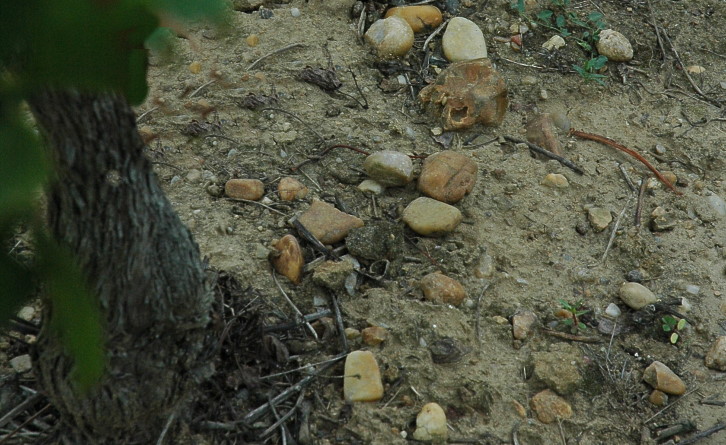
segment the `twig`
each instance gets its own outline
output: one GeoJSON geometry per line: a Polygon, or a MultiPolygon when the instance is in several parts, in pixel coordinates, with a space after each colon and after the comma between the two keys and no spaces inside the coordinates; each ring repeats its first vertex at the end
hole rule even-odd
{"type": "MultiPolygon", "coordinates": [[[[283,323],[264,327],[263,330],[264,333],[270,332],[288,330],[298,327],[301,324],[298,322],[293,322],[289,323],[283,323]]],[[[328,317],[332,314],[332,310],[327,309],[311,314],[305,315],[302,319],[306,322],[310,322],[315,321],[321,318],[328,317]]]]}
{"type": "Polygon", "coordinates": [[[641,222],[641,217],[644,199],[645,191],[647,187],[647,183],[645,180],[641,180],[640,188],[639,190],[636,208],[635,213],[635,226],[640,228],[641,222]]]}
{"type": "Polygon", "coordinates": [[[340,308],[336,296],[332,293],[330,293],[331,302],[333,306],[335,316],[336,326],[340,336],[343,350],[345,353],[349,353],[349,346],[345,332],[345,329],[340,308]]]}
{"type": "Polygon", "coordinates": [[[261,62],[266,59],[272,56],[286,51],[298,47],[305,47],[305,45],[298,43],[294,43],[277,49],[269,53],[264,55],[256,60],[250,65],[247,67],[246,71],[250,71],[261,62]]]}
{"type": "Polygon", "coordinates": [[[7,442],[27,425],[33,421],[38,417],[44,412],[51,407],[51,404],[47,404],[37,412],[34,414],[21,424],[14,430],[10,433],[3,437],[0,441],[0,445],[1,445],[7,442]]]}
{"type": "Polygon", "coordinates": [[[427,38],[424,42],[423,47],[424,51],[427,51],[428,45],[433,38],[434,37],[447,25],[450,19],[447,19],[432,32],[427,38]]]}
{"type": "Polygon", "coordinates": [[[281,419],[275,407],[275,405],[272,401],[268,395],[268,401],[271,410],[276,420],[277,420],[274,425],[278,425],[280,427],[281,431],[282,445],[287,445],[288,430],[284,424],[280,423],[281,419]]]}
{"type": "Polygon", "coordinates": [[[216,79],[212,79],[199,87],[189,95],[189,99],[193,97],[203,90],[203,89],[216,82],[216,79]]]}
{"type": "Polygon", "coordinates": [[[297,307],[292,301],[282,287],[277,279],[277,274],[273,269],[272,274],[273,280],[276,285],[287,302],[289,304],[296,314],[303,322],[308,329],[316,340],[318,340],[318,336],[317,333],[310,323],[306,321],[304,315],[297,307]]]}
{"type": "Polygon", "coordinates": [[[543,332],[551,336],[569,340],[582,342],[587,343],[598,343],[602,341],[599,337],[581,336],[553,330],[547,329],[543,329],[543,332]]]}
{"type": "Polygon", "coordinates": [[[156,443],[156,445],[162,445],[164,441],[166,434],[167,434],[169,429],[175,418],[176,413],[172,412],[169,417],[156,443]]]}
{"type": "Polygon", "coordinates": [[[297,229],[299,235],[311,244],[314,249],[326,256],[331,256],[335,259],[340,259],[335,253],[331,251],[322,244],[300,221],[297,218],[292,221],[292,225],[297,229]]]}
{"type": "Polygon", "coordinates": [[[674,185],[657,170],[650,162],[637,152],[622,145],[609,138],[595,134],[579,131],[572,128],[570,130],[570,134],[580,138],[595,141],[610,146],[626,153],[643,163],[649,170],[655,174],[658,179],[675,193],[680,196],[684,194],[677,190],[674,185]]]}
{"type": "Polygon", "coordinates": [[[562,425],[561,417],[560,419],[559,417],[557,418],[560,435],[561,440],[563,445],[567,445],[567,441],[565,435],[562,425]]]}
{"type": "Polygon", "coordinates": [[[5,426],[9,422],[18,414],[26,409],[35,403],[39,400],[43,398],[42,394],[36,393],[27,398],[27,399],[12,409],[0,419],[0,428],[5,426]]]}
{"type": "Polygon", "coordinates": [[[627,173],[625,169],[624,164],[618,164],[618,166],[626,182],[626,183],[632,192],[636,192],[637,190],[634,184],[627,173]]]}
{"type": "MultiPolygon", "coordinates": [[[[623,216],[630,204],[630,198],[627,202],[617,217],[609,238],[606,248],[598,264],[603,264],[611,248],[618,229],[619,229],[620,223],[623,216]]],[[[597,265],[597,264],[590,266],[593,267],[597,265]]]]}
{"type": "Polygon", "coordinates": [[[158,109],[158,107],[153,107],[140,115],[136,120],[136,122],[137,124],[142,122],[144,118],[148,116],[149,114],[158,109]]]}
{"type": "Polygon", "coordinates": [[[665,407],[663,408],[647,419],[643,421],[643,424],[645,424],[657,417],[667,410],[669,409],[680,401],[684,399],[689,395],[697,391],[699,387],[697,387],[687,392],[677,399],[665,407]]]}
{"type": "MultiPolygon", "coordinates": [[[[304,391],[301,391],[299,396],[292,408],[291,408],[273,424],[264,431],[258,436],[261,439],[263,439],[272,433],[276,429],[282,426],[282,424],[294,414],[297,410],[304,397],[304,391]]],[[[271,404],[271,408],[275,408],[271,404]]]]}
{"type": "Polygon", "coordinates": [[[488,287],[489,289],[490,284],[488,281],[483,287],[477,299],[476,306],[476,314],[475,331],[476,337],[478,342],[481,343],[480,330],[480,322],[481,300],[488,287]]]}
{"type": "Polygon", "coordinates": [[[246,203],[253,204],[263,207],[273,212],[283,216],[286,216],[286,214],[282,212],[264,204],[259,202],[240,198],[225,198],[230,201],[242,202],[246,203]]]}
{"type": "Polygon", "coordinates": [[[678,445],[687,445],[695,443],[713,434],[726,428],[726,423],[719,423],[710,428],[678,442],[678,445]]]}
{"type": "Polygon", "coordinates": [[[315,363],[311,363],[303,366],[286,371],[278,373],[263,376],[258,380],[264,380],[272,378],[278,377],[292,373],[298,372],[303,370],[310,369],[312,367],[333,362],[340,360],[340,357],[334,357],[334,358],[315,363]]]}
{"type": "Polygon", "coordinates": [[[510,136],[504,136],[504,140],[505,139],[513,143],[522,143],[527,144],[528,148],[536,152],[552,159],[556,160],[565,166],[571,169],[582,176],[584,174],[584,170],[583,170],[571,161],[565,158],[545,149],[527,141],[522,140],[514,138],[510,136]]]}
{"type": "Polygon", "coordinates": [[[546,67],[537,65],[533,65],[522,63],[502,57],[498,58],[500,59],[510,63],[520,66],[533,68],[543,70],[547,70],[551,71],[556,69],[549,69],[546,67]]]}
{"type": "MultiPolygon", "coordinates": [[[[354,84],[358,92],[363,99],[364,103],[362,105],[363,108],[367,110],[369,107],[369,105],[366,97],[361,89],[358,84],[357,79],[355,74],[351,68],[349,68],[349,71],[351,75],[354,82],[354,84]]],[[[357,99],[356,100],[358,103],[357,99]]]]}

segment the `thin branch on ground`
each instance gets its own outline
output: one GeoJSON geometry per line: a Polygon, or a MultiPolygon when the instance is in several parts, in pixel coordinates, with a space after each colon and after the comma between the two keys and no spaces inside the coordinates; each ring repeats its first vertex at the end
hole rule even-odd
{"type": "Polygon", "coordinates": [[[280,53],[299,47],[305,47],[305,45],[298,43],[294,43],[277,49],[269,53],[264,55],[256,60],[246,68],[246,71],[249,71],[256,67],[259,63],[268,58],[280,53]]]}
{"type": "Polygon", "coordinates": [[[272,274],[273,280],[278,289],[281,293],[288,304],[293,310],[299,320],[302,320],[302,322],[310,332],[317,341],[319,339],[317,333],[310,323],[306,321],[304,315],[291,300],[278,281],[276,272],[273,269],[272,274]]]}
{"type": "Polygon", "coordinates": [[[578,174],[582,175],[584,174],[584,170],[569,160],[537,145],[524,140],[521,140],[507,135],[503,136],[506,140],[516,144],[517,143],[522,143],[527,145],[529,149],[545,156],[552,159],[556,160],[565,166],[569,168],[578,174]]]}

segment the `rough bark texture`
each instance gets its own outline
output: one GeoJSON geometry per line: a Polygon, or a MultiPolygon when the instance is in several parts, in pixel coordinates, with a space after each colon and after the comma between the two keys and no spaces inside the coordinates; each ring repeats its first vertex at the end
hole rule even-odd
{"type": "MultiPolygon", "coordinates": [[[[47,135],[56,165],[57,176],[49,191],[48,217],[51,233],[75,253],[97,297],[105,324],[108,368],[101,385],[86,396],[77,395],[68,377],[73,364],[57,339],[45,328],[39,337],[37,369],[43,389],[82,443],[154,443],[169,416],[184,402],[191,381],[205,373],[205,364],[200,357],[205,348],[205,334],[212,297],[205,280],[197,246],[161,190],[149,163],[143,154],[143,144],[136,130],[134,113],[123,98],[113,94],[92,95],[73,92],[47,91],[32,98],[29,102],[37,121],[47,135]]],[[[52,302],[44,301],[44,326],[48,326],[53,314],[52,302]]]]}

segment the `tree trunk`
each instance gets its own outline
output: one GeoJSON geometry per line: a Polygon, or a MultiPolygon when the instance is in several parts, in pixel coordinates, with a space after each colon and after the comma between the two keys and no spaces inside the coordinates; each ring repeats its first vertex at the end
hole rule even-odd
{"type": "Polygon", "coordinates": [[[38,339],[38,377],[49,398],[74,433],[76,443],[154,443],[170,416],[184,403],[191,383],[212,370],[200,356],[206,349],[206,334],[212,298],[196,244],[164,195],[147,159],[143,155],[143,144],[136,130],[134,113],[123,97],[113,94],[89,94],[66,91],[46,91],[28,100],[37,121],[46,134],[55,163],[56,176],[51,184],[48,197],[48,221],[51,234],[74,253],[95,294],[104,324],[107,365],[103,381],[87,395],[78,395],[68,378],[73,364],[56,337],[47,329],[53,317],[52,302],[46,297],[44,303],[44,327],[38,339]]]}

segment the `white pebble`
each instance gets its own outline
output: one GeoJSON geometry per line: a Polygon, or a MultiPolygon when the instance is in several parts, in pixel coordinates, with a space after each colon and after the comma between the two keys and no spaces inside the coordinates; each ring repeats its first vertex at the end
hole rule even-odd
{"type": "Polygon", "coordinates": [[[294,17],[299,17],[301,14],[300,10],[297,8],[291,8],[291,15],[294,17]]]}
{"type": "Polygon", "coordinates": [[[700,291],[700,287],[696,285],[691,284],[687,284],[689,285],[686,285],[684,290],[688,293],[694,295],[698,295],[700,291]]]}
{"type": "Polygon", "coordinates": [[[486,41],[481,30],[475,23],[468,19],[461,17],[454,17],[449,22],[442,38],[443,53],[447,60],[454,62],[478,59],[487,57],[486,41]]]}
{"type": "Polygon", "coordinates": [[[610,303],[607,307],[605,311],[605,313],[609,316],[613,318],[617,318],[621,315],[621,311],[619,307],[614,303],[610,303]]]}

